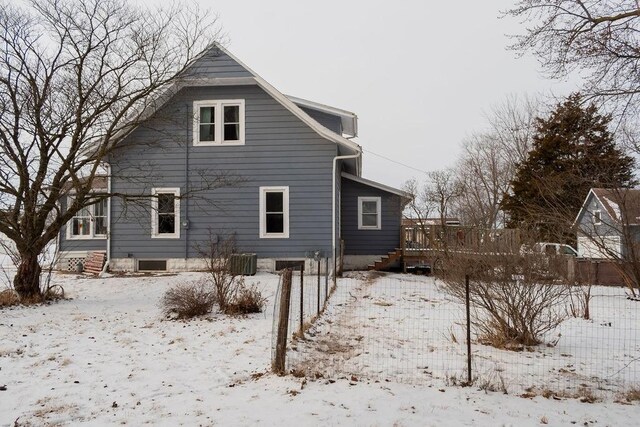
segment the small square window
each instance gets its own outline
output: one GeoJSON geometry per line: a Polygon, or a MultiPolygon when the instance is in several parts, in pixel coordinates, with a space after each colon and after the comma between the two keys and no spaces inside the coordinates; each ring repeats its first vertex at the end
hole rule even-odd
{"type": "Polygon", "coordinates": [[[365,230],[381,230],[381,197],[358,197],[358,229],[365,230]]]}
{"type": "MultiPolygon", "coordinates": [[[[72,239],[83,239],[104,238],[107,234],[107,220],[108,200],[104,198],[96,202],[79,210],[69,222],[67,230],[67,238],[72,239]]],[[[73,198],[69,197],[68,202],[68,206],[73,202],[73,198]]]]}
{"type": "Polygon", "coordinates": [[[193,137],[194,145],[240,145],[244,144],[244,100],[214,100],[210,101],[194,101],[194,133],[193,137]]]}

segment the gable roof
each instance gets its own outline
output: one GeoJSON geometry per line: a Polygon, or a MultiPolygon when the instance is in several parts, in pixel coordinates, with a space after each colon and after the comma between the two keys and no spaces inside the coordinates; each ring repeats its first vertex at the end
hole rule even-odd
{"type": "Polygon", "coordinates": [[[598,203],[614,221],[623,222],[627,225],[640,225],[640,189],[634,188],[617,188],[613,189],[599,188],[591,188],[574,222],[574,225],[586,210],[591,194],[598,203]]]}
{"type": "MultiPolygon", "coordinates": [[[[144,107],[140,113],[139,120],[142,121],[152,116],[181,89],[185,87],[202,86],[257,85],[314,131],[320,136],[354,153],[363,153],[360,145],[326,128],[299,107],[290,99],[279,91],[218,43],[214,43],[211,47],[204,50],[192,59],[191,63],[185,67],[180,78],[170,84],[144,107]],[[223,77],[215,77],[207,76],[207,72],[213,72],[203,65],[203,60],[208,56],[222,60],[223,77]],[[200,68],[200,73],[192,73],[200,68]]],[[[84,154],[89,155],[99,147],[99,143],[91,144],[84,150],[84,154]]],[[[121,131],[120,140],[126,138],[136,127],[121,131]]],[[[356,173],[360,173],[359,161],[356,161],[356,173]]],[[[345,110],[333,109],[346,113],[350,113],[345,110]]],[[[319,106],[323,104],[312,103],[319,106]]]]}
{"type": "Polygon", "coordinates": [[[413,198],[409,193],[377,182],[353,175],[346,172],[342,172],[341,176],[350,180],[384,191],[389,193],[394,194],[399,196],[408,202],[413,198]]]}
{"type": "MultiPolygon", "coordinates": [[[[279,91],[218,43],[214,43],[212,47],[204,51],[197,57],[193,61],[189,67],[197,66],[199,60],[206,55],[216,50],[227,56],[250,74],[249,78],[282,105],[322,137],[329,140],[354,152],[362,152],[360,145],[326,128],[306,113],[288,97],[279,91]]],[[[188,77],[188,72],[187,77],[180,80],[179,84],[183,87],[190,86],[194,83],[200,83],[197,85],[203,85],[208,82],[213,83],[207,79],[203,79],[197,78],[193,79],[188,77]]],[[[230,78],[240,80],[247,84],[247,77],[232,77],[230,78]]],[[[336,109],[332,107],[324,106],[326,108],[332,108],[336,111],[343,111],[343,113],[350,113],[348,111],[336,109]]],[[[223,78],[216,79],[221,82],[227,78],[223,78]]],[[[318,106],[323,105],[307,101],[318,106]]],[[[351,113],[355,118],[355,114],[351,113]]]]}

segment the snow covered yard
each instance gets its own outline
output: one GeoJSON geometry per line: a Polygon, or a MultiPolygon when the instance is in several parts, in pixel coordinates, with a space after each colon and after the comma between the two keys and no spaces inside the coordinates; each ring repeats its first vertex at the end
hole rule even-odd
{"type": "MultiPolygon", "coordinates": [[[[171,285],[201,277],[197,272],[176,275],[116,277],[100,279],[57,273],[53,282],[62,284],[71,299],[47,306],[0,310],[0,386],[7,386],[0,394],[0,426],[27,425],[255,425],[455,425],[566,425],[620,425],[640,416],[640,406],[603,402],[584,404],[574,399],[556,400],[537,397],[532,399],[481,391],[476,388],[442,387],[435,382],[413,385],[351,377],[308,381],[290,376],[281,378],[268,373],[271,353],[272,303],[279,276],[261,273],[248,281],[258,282],[266,295],[271,297],[266,313],[234,318],[214,314],[208,317],[187,322],[165,321],[156,303],[171,285]]],[[[383,299],[376,299],[377,307],[384,308],[383,299]]],[[[331,305],[328,310],[339,310],[343,307],[331,305]]]]}
{"type": "MultiPolygon", "coordinates": [[[[293,341],[290,362],[293,369],[335,375],[339,373],[418,384],[459,384],[467,380],[465,307],[441,289],[440,283],[431,277],[404,275],[375,275],[356,273],[352,278],[340,279],[328,311],[307,334],[307,340],[293,341]]],[[[472,369],[476,384],[514,394],[553,392],[559,395],[592,395],[609,400],[628,389],[640,387],[640,303],[626,299],[625,289],[612,287],[592,287],[591,320],[570,317],[557,328],[544,336],[544,344],[518,351],[503,350],[481,344],[477,336],[472,336],[472,369]]]]}

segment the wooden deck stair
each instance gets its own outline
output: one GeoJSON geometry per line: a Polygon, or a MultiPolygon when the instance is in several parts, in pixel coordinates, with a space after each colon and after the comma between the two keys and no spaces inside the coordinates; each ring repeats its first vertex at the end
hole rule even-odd
{"type": "Polygon", "coordinates": [[[402,258],[402,249],[395,248],[397,249],[392,252],[388,252],[388,255],[384,256],[373,264],[368,266],[368,270],[375,270],[377,271],[384,270],[394,263],[402,258]]]}
{"type": "Polygon", "coordinates": [[[97,275],[101,273],[103,267],[106,259],[106,253],[102,252],[90,252],[85,260],[84,268],[84,272],[91,274],[97,275]]]}

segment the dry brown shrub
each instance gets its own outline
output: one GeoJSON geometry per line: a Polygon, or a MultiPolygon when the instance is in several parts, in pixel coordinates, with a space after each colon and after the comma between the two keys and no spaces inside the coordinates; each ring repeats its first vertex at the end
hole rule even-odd
{"type": "Polygon", "coordinates": [[[167,316],[175,314],[178,319],[187,319],[210,313],[215,303],[215,294],[204,280],[181,283],[166,291],[159,303],[163,313],[167,316]]]}
{"type": "Polygon", "coordinates": [[[19,297],[17,293],[12,289],[6,289],[1,291],[0,292],[0,307],[7,307],[17,305],[20,303],[19,297]]]}
{"type": "Polygon", "coordinates": [[[233,296],[230,302],[226,305],[224,309],[221,307],[224,313],[234,315],[256,313],[262,312],[266,303],[266,299],[256,285],[252,285],[248,287],[244,285],[243,280],[237,291],[233,296]]]}
{"type": "Polygon", "coordinates": [[[520,350],[525,346],[541,344],[544,334],[554,329],[568,317],[566,307],[571,288],[564,284],[559,276],[554,276],[541,256],[522,254],[492,254],[468,255],[460,254],[449,257],[445,262],[445,271],[442,278],[445,284],[444,289],[463,304],[466,298],[465,276],[469,274],[470,286],[469,298],[473,317],[472,322],[482,343],[499,348],[520,350]]]}

